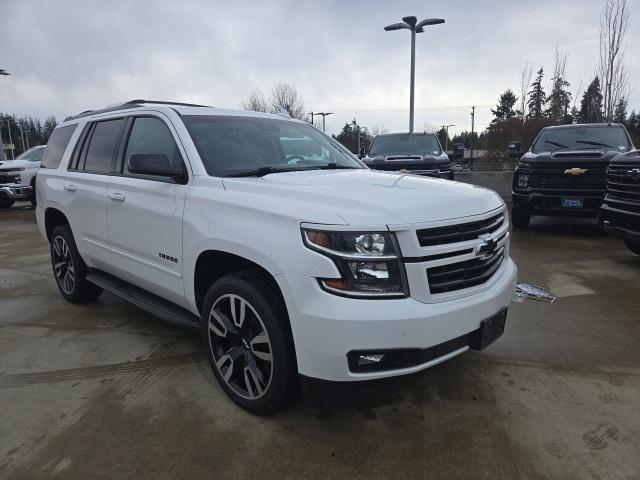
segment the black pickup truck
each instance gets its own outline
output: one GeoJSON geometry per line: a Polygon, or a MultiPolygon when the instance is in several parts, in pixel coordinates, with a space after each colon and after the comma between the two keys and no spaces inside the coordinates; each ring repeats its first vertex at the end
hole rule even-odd
{"type": "Polygon", "coordinates": [[[625,128],[618,124],[574,124],[543,128],[539,133],[530,150],[521,157],[515,170],[513,178],[512,199],[513,203],[512,222],[514,227],[525,228],[529,225],[531,215],[571,216],[578,217],[596,217],[600,205],[606,194],[606,170],[612,158],[633,148],[630,138],[625,128]]]}
{"type": "Polygon", "coordinates": [[[432,133],[399,133],[395,134],[385,134],[377,135],[371,144],[368,155],[363,158],[364,163],[371,169],[407,173],[418,175],[450,179],[454,178],[449,158],[442,148],[436,135],[432,133]]]}
{"type": "Polygon", "coordinates": [[[615,157],[611,162],[607,171],[607,193],[599,212],[598,221],[603,228],[622,237],[627,247],[635,254],[640,255],[640,150],[635,150],[615,157]]]}

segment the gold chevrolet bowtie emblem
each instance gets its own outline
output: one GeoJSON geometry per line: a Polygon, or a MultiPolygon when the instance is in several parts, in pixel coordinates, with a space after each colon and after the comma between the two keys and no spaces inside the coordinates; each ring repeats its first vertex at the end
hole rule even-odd
{"type": "Polygon", "coordinates": [[[582,175],[583,174],[587,172],[587,169],[580,168],[576,167],[574,167],[570,169],[566,169],[564,172],[564,174],[568,174],[574,176],[582,175]]]}

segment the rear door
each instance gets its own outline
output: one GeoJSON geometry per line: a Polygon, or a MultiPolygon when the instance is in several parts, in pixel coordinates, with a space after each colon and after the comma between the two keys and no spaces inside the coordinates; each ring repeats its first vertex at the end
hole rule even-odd
{"type": "Polygon", "coordinates": [[[111,259],[110,268],[116,276],[135,284],[180,305],[185,305],[182,276],[182,223],[187,187],[187,172],[184,153],[178,146],[177,135],[167,118],[160,114],[146,114],[130,118],[119,157],[116,175],[111,177],[107,195],[107,214],[110,246],[114,254],[111,259]],[[177,174],[172,176],[165,172],[139,174],[131,171],[132,157],[154,160],[164,155],[177,174]]]}
{"type": "Polygon", "coordinates": [[[78,249],[88,265],[103,269],[109,262],[107,221],[106,212],[106,198],[109,179],[115,170],[115,162],[125,123],[125,118],[117,118],[88,123],[70,161],[69,168],[63,182],[65,210],[68,216],[78,249]]]}

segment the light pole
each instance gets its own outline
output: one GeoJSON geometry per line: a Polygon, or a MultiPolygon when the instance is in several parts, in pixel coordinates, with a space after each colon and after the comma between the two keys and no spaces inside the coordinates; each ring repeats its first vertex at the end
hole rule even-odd
{"type": "Polygon", "coordinates": [[[333,114],[333,112],[315,112],[315,115],[321,115],[323,119],[322,123],[323,127],[323,132],[325,132],[325,117],[329,115],[333,114]]]}
{"type": "Polygon", "coordinates": [[[410,80],[410,108],[409,129],[409,133],[413,133],[414,127],[414,95],[415,73],[415,37],[416,33],[423,33],[426,26],[445,23],[445,20],[436,18],[426,19],[418,23],[415,16],[402,17],[403,22],[389,25],[383,28],[386,31],[390,31],[404,29],[409,29],[411,33],[411,57],[410,80]]]}
{"type": "MultiPolygon", "coordinates": [[[[4,148],[3,139],[2,141],[1,123],[0,126],[0,161],[5,160],[4,148]]],[[[6,76],[10,75],[9,73],[2,69],[0,69],[0,75],[6,76]]]]}
{"type": "Polygon", "coordinates": [[[448,132],[449,127],[451,127],[456,126],[453,124],[449,124],[451,125],[441,125],[441,128],[444,128],[446,132],[445,139],[445,153],[447,152],[448,148],[448,141],[449,137],[448,132]]]}

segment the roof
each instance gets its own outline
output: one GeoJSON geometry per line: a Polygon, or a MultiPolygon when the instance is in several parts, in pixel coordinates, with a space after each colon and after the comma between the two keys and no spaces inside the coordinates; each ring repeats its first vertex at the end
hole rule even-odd
{"type": "Polygon", "coordinates": [[[411,132],[413,133],[405,132],[401,132],[397,133],[387,133],[375,135],[378,137],[400,136],[414,135],[418,136],[429,135],[436,135],[435,133],[431,132],[411,132]]]}
{"type": "Polygon", "coordinates": [[[84,111],[78,114],[66,117],[64,122],[97,115],[114,112],[125,112],[141,108],[152,106],[161,110],[166,109],[170,109],[176,112],[180,115],[217,115],[274,118],[291,118],[280,114],[275,114],[243,110],[225,109],[219,109],[214,107],[196,104],[176,102],[135,99],[116,106],[99,109],[84,111]]]}
{"type": "Polygon", "coordinates": [[[618,123],[577,123],[575,124],[557,125],[545,127],[545,128],[550,129],[572,128],[599,127],[622,127],[622,125],[618,123]]]}

